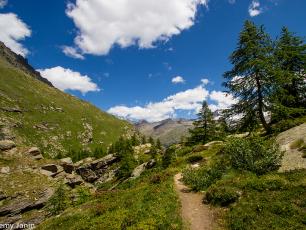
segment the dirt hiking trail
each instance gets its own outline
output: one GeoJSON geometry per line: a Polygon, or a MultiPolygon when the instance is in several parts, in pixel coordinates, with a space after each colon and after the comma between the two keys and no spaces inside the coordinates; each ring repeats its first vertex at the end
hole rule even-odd
{"type": "Polygon", "coordinates": [[[178,193],[180,199],[181,205],[181,214],[184,222],[187,227],[191,230],[212,230],[213,226],[214,218],[212,210],[210,210],[209,206],[203,204],[202,199],[203,201],[203,194],[191,192],[189,188],[183,184],[182,180],[182,174],[180,173],[175,175],[174,179],[176,192],[178,193]]]}

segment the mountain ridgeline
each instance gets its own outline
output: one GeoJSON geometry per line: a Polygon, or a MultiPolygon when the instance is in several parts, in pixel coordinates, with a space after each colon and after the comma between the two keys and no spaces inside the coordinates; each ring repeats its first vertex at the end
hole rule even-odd
{"type": "Polygon", "coordinates": [[[100,110],[89,103],[54,88],[50,82],[42,77],[34,68],[29,65],[26,59],[14,53],[2,43],[0,43],[0,140],[8,139],[12,139],[19,145],[40,147],[43,152],[51,157],[55,157],[59,154],[68,156],[71,151],[81,150],[93,151],[97,148],[105,149],[122,135],[126,134],[133,127],[127,122],[119,119],[100,110]]]}
{"type": "Polygon", "coordinates": [[[142,121],[136,124],[135,125],[136,129],[141,133],[146,136],[150,136],[154,138],[155,139],[159,139],[164,146],[170,146],[171,144],[178,143],[180,142],[182,137],[185,137],[189,135],[189,129],[193,129],[193,122],[194,121],[181,119],[177,120],[169,119],[167,119],[162,121],[150,123],[146,121],[142,121]]]}

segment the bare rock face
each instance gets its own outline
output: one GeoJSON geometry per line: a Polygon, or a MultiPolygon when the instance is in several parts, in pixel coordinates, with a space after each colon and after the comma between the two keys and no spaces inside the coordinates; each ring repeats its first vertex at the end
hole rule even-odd
{"type": "Polygon", "coordinates": [[[76,172],[86,181],[91,183],[98,179],[99,178],[93,170],[85,166],[80,166],[82,167],[77,168],[76,172]]]}
{"type": "Polygon", "coordinates": [[[103,174],[107,172],[108,168],[119,160],[118,157],[115,156],[111,154],[108,155],[102,158],[85,164],[78,167],[77,167],[76,171],[86,182],[90,182],[91,183],[95,181],[100,178],[103,174]]]}
{"type": "Polygon", "coordinates": [[[30,210],[43,208],[44,206],[54,193],[54,191],[50,188],[48,188],[41,192],[41,193],[38,199],[34,201],[26,198],[21,198],[17,199],[17,198],[8,204],[1,207],[0,210],[0,216],[11,215],[16,215],[30,210]]]}
{"type": "Polygon", "coordinates": [[[0,150],[4,151],[9,150],[15,147],[16,147],[16,145],[14,141],[8,140],[1,140],[0,143],[0,150]]]}
{"type": "Polygon", "coordinates": [[[33,147],[29,149],[26,153],[27,155],[32,156],[30,157],[36,160],[44,159],[43,158],[43,157],[39,148],[35,147],[33,147]]]}
{"type": "Polygon", "coordinates": [[[153,167],[154,167],[154,166],[156,163],[157,162],[153,159],[136,167],[133,171],[131,175],[132,178],[136,178],[140,176],[144,171],[153,167]]]}
{"type": "Polygon", "coordinates": [[[114,179],[119,170],[119,168],[115,168],[117,169],[111,170],[108,172],[102,175],[96,182],[98,184],[100,184],[108,182],[114,179]]]}

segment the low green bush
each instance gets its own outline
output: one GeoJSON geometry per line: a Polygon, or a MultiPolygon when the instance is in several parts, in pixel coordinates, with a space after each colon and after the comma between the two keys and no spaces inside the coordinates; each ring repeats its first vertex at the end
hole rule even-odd
{"type": "Polygon", "coordinates": [[[277,170],[281,165],[281,160],[283,156],[283,152],[280,151],[279,147],[274,140],[265,140],[264,138],[256,136],[251,136],[253,137],[243,139],[239,138],[230,138],[223,149],[224,155],[229,158],[230,164],[235,168],[241,170],[245,170],[253,172],[259,175],[264,174],[268,172],[277,170]]]}
{"type": "Polygon", "coordinates": [[[193,164],[191,163],[195,163],[203,160],[203,156],[199,155],[191,155],[193,156],[189,156],[186,160],[187,162],[193,164]]]}
{"type": "Polygon", "coordinates": [[[259,178],[251,179],[246,182],[245,188],[252,189],[258,191],[267,191],[265,190],[274,191],[280,191],[288,188],[288,182],[283,178],[278,175],[270,174],[272,175],[266,175],[259,178]]]}
{"type": "Polygon", "coordinates": [[[205,190],[210,186],[220,179],[225,171],[225,167],[220,164],[216,164],[208,168],[190,169],[191,168],[186,169],[183,173],[183,179],[184,183],[190,186],[192,190],[198,191],[205,190]]]}
{"type": "Polygon", "coordinates": [[[240,191],[239,191],[235,188],[227,186],[222,186],[212,185],[207,191],[205,195],[204,202],[210,203],[214,205],[219,205],[224,207],[229,205],[237,201],[240,195],[240,191]]]}

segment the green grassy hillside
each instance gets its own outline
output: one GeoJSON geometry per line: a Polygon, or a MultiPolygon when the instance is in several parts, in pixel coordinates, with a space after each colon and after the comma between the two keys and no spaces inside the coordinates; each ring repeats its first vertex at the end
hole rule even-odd
{"type": "Polygon", "coordinates": [[[50,86],[16,67],[7,61],[7,57],[0,56],[0,139],[7,139],[14,138],[19,145],[34,146],[38,146],[46,153],[53,157],[60,153],[63,155],[68,154],[70,150],[75,150],[82,149],[93,150],[98,147],[106,148],[111,143],[118,139],[121,135],[131,128],[131,125],[125,121],[120,120],[102,111],[90,104],[50,86]]]}

